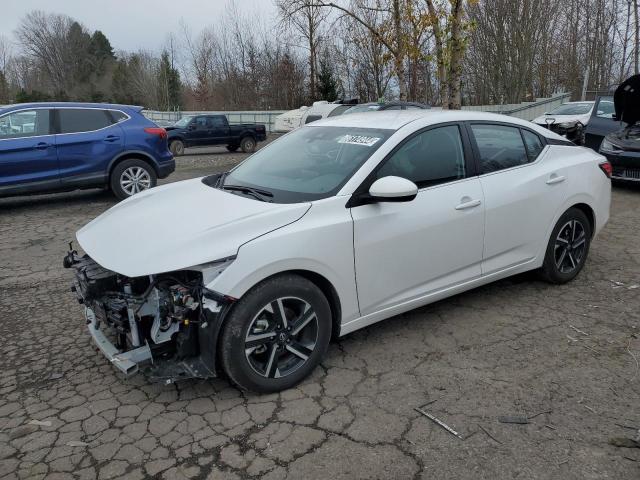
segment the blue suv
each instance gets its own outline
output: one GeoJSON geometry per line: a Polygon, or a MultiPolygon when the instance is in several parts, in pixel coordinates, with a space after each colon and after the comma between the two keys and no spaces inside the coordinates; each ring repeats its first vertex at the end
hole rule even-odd
{"type": "Polygon", "coordinates": [[[175,162],[167,144],[167,132],[142,115],[142,107],[106,104],[70,103],[34,103],[8,106],[0,109],[0,197],[36,193],[43,193],[90,188],[109,188],[118,198],[123,199],[156,185],[158,178],[165,178],[175,170],[175,162]]]}

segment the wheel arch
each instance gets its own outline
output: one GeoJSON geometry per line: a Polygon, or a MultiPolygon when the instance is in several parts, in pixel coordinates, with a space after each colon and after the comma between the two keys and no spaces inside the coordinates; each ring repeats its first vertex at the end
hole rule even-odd
{"type": "MultiPolygon", "coordinates": [[[[331,281],[325,276],[317,272],[308,269],[297,268],[282,270],[263,277],[256,281],[249,287],[245,289],[244,295],[257,285],[274,277],[288,274],[301,276],[309,281],[319,288],[327,300],[331,309],[332,321],[332,339],[336,339],[340,336],[340,332],[342,320],[342,305],[340,297],[337,290],[331,281]]],[[[225,322],[224,318],[220,326],[221,330],[225,322]]]]}
{"type": "Polygon", "coordinates": [[[112,159],[108,167],[107,174],[107,181],[109,181],[112,173],[116,166],[126,160],[133,159],[137,159],[145,162],[149,164],[154,170],[157,176],[159,172],[158,166],[155,160],[148,154],[144,152],[140,151],[127,151],[121,153],[112,159]]]}
{"type": "Polygon", "coordinates": [[[582,211],[586,216],[590,224],[592,238],[595,234],[596,228],[596,222],[595,213],[592,207],[585,203],[576,203],[570,207],[565,210],[565,212],[570,209],[575,208],[582,211]]]}

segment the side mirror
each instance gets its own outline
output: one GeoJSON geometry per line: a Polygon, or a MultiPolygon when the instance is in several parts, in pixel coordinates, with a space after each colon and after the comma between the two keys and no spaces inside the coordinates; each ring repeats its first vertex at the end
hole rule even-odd
{"type": "Polygon", "coordinates": [[[406,202],[411,201],[417,196],[418,188],[415,183],[405,178],[394,176],[386,176],[375,181],[371,186],[369,190],[370,199],[380,202],[406,202]]]}

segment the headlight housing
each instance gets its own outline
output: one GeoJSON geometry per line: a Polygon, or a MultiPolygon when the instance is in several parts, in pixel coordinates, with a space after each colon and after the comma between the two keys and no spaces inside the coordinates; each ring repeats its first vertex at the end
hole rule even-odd
{"type": "Polygon", "coordinates": [[[600,148],[600,152],[613,152],[622,151],[605,138],[601,143],[600,148]]]}
{"type": "Polygon", "coordinates": [[[573,128],[577,126],[579,122],[577,121],[567,121],[569,122],[564,122],[557,124],[559,127],[564,128],[573,128]]]}

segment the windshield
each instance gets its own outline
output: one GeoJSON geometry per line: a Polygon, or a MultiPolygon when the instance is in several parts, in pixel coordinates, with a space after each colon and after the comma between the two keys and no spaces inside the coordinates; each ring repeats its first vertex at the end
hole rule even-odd
{"type": "Polygon", "coordinates": [[[363,105],[360,105],[351,107],[343,113],[345,114],[358,113],[372,111],[376,111],[380,109],[382,105],[378,104],[368,104],[363,105]]]}
{"type": "Polygon", "coordinates": [[[578,103],[574,104],[565,104],[558,107],[550,112],[550,114],[555,115],[580,115],[589,113],[593,107],[593,103],[578,103]]]}
{"type": "Polygon", "coordinates": [[[311,126],[298,129],[273,142],[250,157],[227,175],[221,188],[241,186],[260,189],[273,195],[272,201],[276,203],[294,203],[315,200],[329,197],[335,194],[347,181],[392,134],[393,130],[346,127],[321,126],[316,127],[311,126]]]}
{"type": "Polygon", "coordinates": [[[178,121],[173,125],[180,128],[183,128],[187,126],[194,117],[195,116],[184,116],[178,121]]]}

